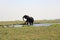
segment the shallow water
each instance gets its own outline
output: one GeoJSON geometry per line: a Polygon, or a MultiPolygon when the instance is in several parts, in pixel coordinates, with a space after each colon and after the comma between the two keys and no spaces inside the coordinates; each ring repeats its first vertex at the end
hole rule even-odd
{"type": "MultiPolygon", "coordinates": [[[[47,23],[43,23],[41,24],[34,24],[30,26],[33,26],[37,27],[42,26],[51,26],[52,24],[47,23]]],[[[14,27],[21,27],[26,25],[14,25],[14,27]]],[[[29,26],[31,25],[27,25],[29,26]]]]}
{"type": "Polygon", "coordinates": [[[14,25],[14,27],[22,27],[24,25],[14,25]]]}
{"type": "MultiPolygon", "coordinates": [[[[45,27],[50,26],[54,24],[60,24],[60,23],[39,23],[41,24],[37,24],[29,25],[11,25],[8,27],[18,27],[29,26],[38,27],[43,26],[47,26],[45,27]]],[[[6,27],[5,25],[4,27],[6,27]]]]}
{"type": "Polygon", "coordinates": [[[33,26],[51,26],[53,24],[49,24],[45,23],[47,24],[33,24],[33,26]]]}

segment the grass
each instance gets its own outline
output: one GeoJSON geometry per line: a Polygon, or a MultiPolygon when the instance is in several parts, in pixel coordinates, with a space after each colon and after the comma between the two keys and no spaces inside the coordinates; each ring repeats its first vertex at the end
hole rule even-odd
{"type": "Polygon", "coordinates": [[[60,40],[60,25],[59,24],[55,24],[49,27],[38,27],[26,26],[18,28],[0,28],[0,40],[60,40]]]}
{"type": "Polygon", "coordinates": [[[60,20],[35,20],[34,24],[35,23],[60,23],[60,20]]]}
{"type": "Polygon", "coordinates": [[[4,25],[15,24],[21,24],[25,22],[22,21],[0,21],[0,25],[4,25]]]}
{"type": "Polygon", "coordinates": [[[0,21],[0,27],[4,27],[4,26],[8,27],[12,25],[12,26],[15,25],[20,24],[24,24],[24,22],[22,21],[0,21]]]}
{"type": "MultiPolygon", "coordinates": [[[[2,21],[1,20],[0,25],[3,25],[1,26],[0,27],[0,40],[60,40],[60,24],[53,24],[52,26],[48,27],[37,27],[27,26],[15,28],[11,27],[13,28],[7,28],[9,27],[5,28],[2,27],[4,25],[17,24],[21,24],[25,22],[19,21],[2,21]]],[[[60,23],[60,20],[37,20],[33,23],[60,23]]]]}

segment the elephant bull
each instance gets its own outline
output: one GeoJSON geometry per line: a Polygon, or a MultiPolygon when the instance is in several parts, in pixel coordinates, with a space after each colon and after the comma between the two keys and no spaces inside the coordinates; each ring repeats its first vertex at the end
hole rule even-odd
{"type": "Polygon", "coordinates": [[[29,25],[27,24],[33,25],[34,20],[33,17],[27,16],[29,15],[24,15],[23,18],[23,22],[25,18],[26,19],[25,24],[26,24],[29,25]]]}

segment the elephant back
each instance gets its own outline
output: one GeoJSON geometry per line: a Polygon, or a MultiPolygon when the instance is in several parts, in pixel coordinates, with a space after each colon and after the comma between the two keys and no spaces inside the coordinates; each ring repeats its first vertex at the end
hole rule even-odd
{"type": "Polygon", "coordinates": [[[27,17],[27,21],[31,22],[35,22],[34,21],[33,17],[29,17],[28,19],[27,17]]]}

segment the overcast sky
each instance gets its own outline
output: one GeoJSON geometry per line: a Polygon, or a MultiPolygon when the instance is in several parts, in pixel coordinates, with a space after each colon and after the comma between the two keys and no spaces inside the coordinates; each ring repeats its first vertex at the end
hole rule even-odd
{"type": "Polygon", "coordinates": [[[35,20],[48,19],[56,19],[60,18],[60,0],[0,0],[0,21],[13,20],[22,20],[22,16],[26,14],[27,15],[32,16],[35,20]]]}

